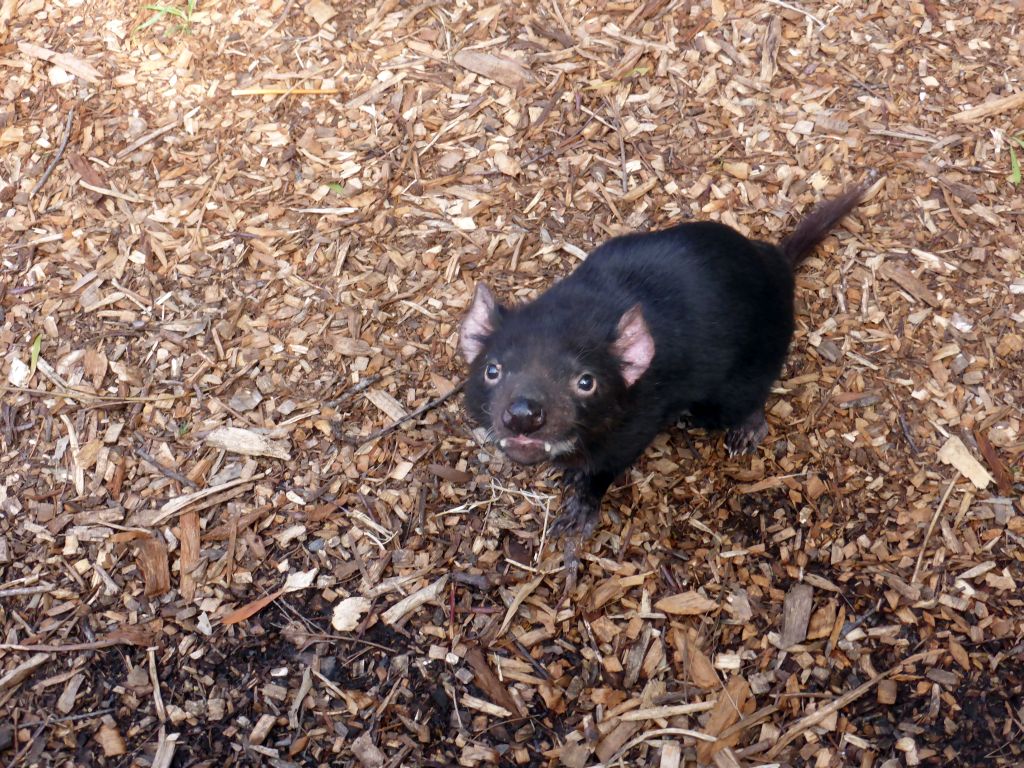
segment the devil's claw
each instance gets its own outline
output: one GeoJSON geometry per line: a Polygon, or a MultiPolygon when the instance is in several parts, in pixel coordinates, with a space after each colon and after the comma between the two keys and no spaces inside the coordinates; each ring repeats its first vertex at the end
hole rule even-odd
{"type": "Polygon", "coordinates": [[[549,532],[552,538],[564,536],[577,536],[582,540],[588,539],[596,527],[599,520],[598,504],[583,500],[575,493],[566,500],[563,512],[556,519],[552,525],[549,532]]]}

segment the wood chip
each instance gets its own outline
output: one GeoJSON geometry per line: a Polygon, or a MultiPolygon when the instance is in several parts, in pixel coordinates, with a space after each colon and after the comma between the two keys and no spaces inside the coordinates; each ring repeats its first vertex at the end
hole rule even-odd
{"type": "Polygon", "coordinates": [[[337,10],[329,6],[320,0],[309,0],[305,6],[306,13],[312,17],[321,28],[332,18],[337,14],[337,10]]]}
{"type": "Polygon", "coordinates": [[[915,298],[933,307],[939,306],[940,302],[933,292],[908,270],[901,266],[887,262],[879,268],[879,273],[884,277],[895,282],[915,298]]]}
{"type": "Polygon", "coordinates": [[[962,440],[954,435],[948,438],[938,453],[939,460],[946,464],[952,465],[971,481],[980,490],[985,489],[992,481],[992,477],[976,458],[972,455],[962,440]]]}
{"type": "Polygon", "coordinates": [[[878,703],[886,706],[895,704],[897,700],[897,683],[893,680],[884,680],[879,683],[876,694],[878,703]]]}
{"type": "Polygon", "coordinates": [[[1024,423],[1022,205],[1009,152],[1021,130],[1019,2],[803,3],[796,0],[495,3],[268,1],[239,8],[171,3],[187,17],[106,3],[0,0],[0,457],[0,681],[0,754],[19,765],[91,751],[109,763],[245,762],[397,766],[698,765],[698,744],[718,768],[898,761],[1024,764],[1024,749],[1003,705],[1018,689],[1024,518],[1018,490],[1024,423]],[[469,423],[457,336],[476,283],[486,283],[509,306],[539,294],[613,236],[694,221],[715,221],[778,244],[817,203],[862,180],[870,186],[863,201],[794,272],[796,321],[783,375],[764,404],[772,432],[752,455],[729,457],[720,431],[668,425],[607,493],[594,535],[569,549],[582,561],[574,581],[562,567],[567,543],[548,534],[568,500],[559,470],[510,462],[469,423]],[[737,718],[723,687],[739,675],[751,690],[737,718]],[[124,673],[110,679],[109,648],[126,644],[124,673]]]}
{"type": "Polygon", "coordinates": [[[787,649],[799,643],[803,642],[807,635],[807,630],[813,606],[814,590],[809,584],[798,583],[793,585],[787,593],[783,604],[783,626],[780,641],[780,648],[787,649]]]}
{"type": "Polygon", "coordinates": [[[144,579],[146,597],[153,597],[165,594],[170,588],[170,576],[167,545],[163,542],[151,536],[147,536],[136,542],[136,560],[144,579]]]}
{"type": "Polygon", "coordinates": [[[364,768],[383,768],[386,758],[383,752],[375,745],[369,732],[364,732],[353,741],[350,748],[352,752],[356,757],[364,768]]]}
{"type": "Polygon", "coordinates": [[[365,394],[366,398],[389,417],[391,420],[396,421],[403,419],[408,415],[408,411],[391,395],[386,391],[378,389],[369,389],[365,394]]]}
{"type": "MultiPolygon", "coordinates": [[[[740,720],[751,694],[747,681],[742,677],[737,676],[730,679],[725,688],[719,695],[704,730],[709,736],[717,736],[740,720]]],[[[704,763],[709,762],[715,754],[735,741],[739,734],[730,739],[720,739],[710,743],[700,742],[697,747],[698,760],[704,763]]]]}
{"type": "Polygon", "coordinates": [[[483,652],[478,648],[469,648],[464,658],[473,670],[475,682],[488,697],[502,708],[518,716],[524,716],[522,708],[508,690],[506,684],[502,682],[494,671],[483,652]]]}

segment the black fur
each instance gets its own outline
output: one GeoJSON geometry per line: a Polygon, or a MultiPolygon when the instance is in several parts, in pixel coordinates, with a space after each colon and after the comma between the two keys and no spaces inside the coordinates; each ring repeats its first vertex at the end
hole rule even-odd
{"type": "Polygon", "coordinates": [[[598,505],[609,485],[640,455],[658,433],[688,410],[697,426],[726,429],[730,451],[751,451],[767,431],[763,413],[770,388],[782,369],[793,331],[794,268],[861,199],[865,190],[861,187],[821,206],[802,221],[780,247],[747,238],[722,223],[688,223],[658,232],[618,237],[600,246],[573,272],[535,300],[515,308],[495,306],[486,329],[475,337],[483,346],[472,362],[466,389],[466,406],[477,422],[493,430],[512,396],[528,397],[549,407],[543,439],[572,438],[574,450],[553,460],[565,467],[570,494],[552,532],[589,535],[598,520],[598,505]],[[639,303],[655,351],[648,368],[631,387],[623,380],[621,359],[612,351],[621,317],[639,303]],[[583,371],[593,374],[599,386],[591,395],[566,394],[583,371]],[[488,364],[500,365],[501,383],[487,382],[484,372],[488,364]]]}

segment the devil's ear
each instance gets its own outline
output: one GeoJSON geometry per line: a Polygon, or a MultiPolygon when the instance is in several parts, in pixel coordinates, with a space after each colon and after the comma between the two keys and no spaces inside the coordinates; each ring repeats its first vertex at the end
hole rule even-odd
{"type": "Polygon", "coordinates": [[[649,368],[655,353],[655,344],[644,319],[641,304],[636,304],[624,313],[617,326],[616,337],[611,347],[620,363],[620,372],[627,386],[632,386],[649,368]]]}
{"type": "Polygon", "coordinates": [[[494,330],[499,316],[500,308],[491,292],[484,283],[477,283],[475,290],[473,300],[460,325],[459,344],[460,350],[467,362],[471,364],[481,353],[488,339],[494,330]]]}

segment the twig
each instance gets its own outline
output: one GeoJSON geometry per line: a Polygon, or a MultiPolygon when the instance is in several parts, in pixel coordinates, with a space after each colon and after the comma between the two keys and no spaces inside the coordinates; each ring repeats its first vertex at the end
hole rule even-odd
{"type": "Polygon", "coordinates": [[[52,584],[41,584],[33,586],[4,589],[0,590],[0,598],[34,594],[53,591],[54,587],[52,584]]]}
{"type": "Polygon", "coordinates": [[[111,707],[55,718],[51,717],[44,721],[24,722],[21,724],[26,727],[33,725],[48,723],[52,724],[66,722],[73,722],[102,716],[116,711],[115,707],[111,707]]]}
{"type": "Polygon", "coordinates": [[[689,729],[669,727],[671,728],[656,729],[644,732],[626,744],[616,752],[612,759],[601,765],[605,768],[615,765],[619,759],[634,747],[649,741],[659,736],[671,736],[688,737],[700,741],[712,743],[718,740],[718,737],[699,731],[689,729]]]}
{"type": "Polygon", "coordinates": [[[902,409],[898,408],[897,413],[903,434],[911,451],[911,452],[916,457],[920,452],[913,439],[909,429],[909,426],[904,416],[902,409]]]}
{"type": "MultiPolygon", "coordinates": [[[[533,156],[525,160],[521,161],[521,165],[525,167],[538,162],[552,154],[559,153],[577,146],[581,143],[576,140],[582,136],[587,127],[597,118],[591,113],[581,128],[556,145],[533,156]]],[[[485,171],[480,175],[487,176],[498,175],[502,171],[496,170],[491,170],[485,171]]]]}
{"type": "Polygon", "coordinates": [[[115,159],[122,159],[140,147],[170,131],[178,125],[181,118],[177,115],[173,120],[141,136],[121,150],[115,155],[115,159]]]}
{"type": "Polygon", "coordinates": [[[21,760],[21,759],[31,748],[44,729],[50,724],[52,718],[48,718],[44,721],[40,722],[31,737],[26,743],[24,747],[18,751],[18,752],[7,765],[7,768],[14,768],[21,760]]]}
{"type": "Polygon", "coordinates": [[[153,696],[156,713],[162,724],[167,721],[167,714],[160,690],[160,682],[157,671],[157,665],[155,652],[157,648],[150,646],[147,650],[147,656],[149,663],[149,676],[153,691],[153,696]]]}
{"type": "Polygon", "coordinates": [[[932,518],[923,541],[910,584],[915,585],[918,579],[930,538],[955,484],[961,478],[961,474],[958,469],[953,478],[948,485],[940,502],[932,518]]]}
{"type": "Polygon", "coordinates": [[[99,401],[86,407],[105,407],[122,406],[135,403],[139,404],[170,400],[176,400],[192,396],[193,392],[177,393],[170,393],[152,396],[125,397],[95,394],[70,388],[59,391],[9,385],[2,385],[0,389],[0,394],[7,392],[17,392],[30,395],[86,401],[92,400],[99,401]]]}
{"type": "Polygon", "coordinates": [[[887,385],[886,390],[897,414],[902,433],[913,456],[918,456],[920,452],[913,439],[910,430],[909,425],[904,415],[903,410],[893,391],[887,385]]]}
{"type": "Polygon", "coordinates": [[[258,39],[256,42],[262,42],[267,36],[276,31],[287,17],[289,11],[293,0],[287,0],[287,1],[277,16],[274,23],[270,25],[258,39]]]}
{"type": "Polygon", "coordinates": [[[815,22],[822,30],[827,25],[811,13],[811,12],[790,4],[781,0],[766,0],[771,4],[790,10],[803,15],[815,22]]]}
{"type": "Polygon", "coordinates": [[[112,638],[108,637],[91,642],[58,645],[34,644],[0,643],[0,650],[5,651],[44,653],[75,653],[102,649],[130,643],[122,638],[112,638]]]}
{"type": "Polygon", "coordinates": [[[364,378],[352,386],[343,391],[339,396],[331,400],[327,401],[326,406],[334,407],[371,386],[382,378],[382,374],[376,374],[364,378]]]}
{"type": "Polygon", "coordinates": [[[66,149],[71,133],[71,129],[76,107],[72,106],[69,111],[66,119],[64,135],[61,143],[56,153],[42,176],[34,186],[29,195],[29,199],[35,196],[38,191],[44,186],[60,161],[66,149]]]}
{"type": "Polygon", "coordinates": [[[970,122],[1009,110],[1018,108],[1024,104],[1024,92],[1019,92],[983,103],[973,108],[954,114],[950,119],[956,122],[970,122]]]}
{"type": "Polygon", "coordinates": [[[200,488],[195,482],[178,472],[163,465],[154,457],[147,452],[139,445],[135,445],[134,450],[137,456],[152,466],[165,476],[191,488],[195,489],[200,488]]]}
{"type": "Polygon", "coordinates": [[[230,95],[234,97],[249,96],[276,95],[327,95],[340,93],[343,91],[339,88],[303,88],[281,87],[252,87],[246,88],[233,89],[230,95]]]}
{"type": "Polygon", "coordinates": [[[774,714],[781,708],[776,705],[768,705],[743,718],[731,726],[727,728],[718,735],[718,739],[722,741],[726,741],[735,734],[740,733],[757,724],[774,714]]]}
{"type": "Polygon", "coordinates": [[[607,100],[615,115],[616,121],[616,126],[615,128],[618,139],[621,169],[621,183],[623,194],[628,193],[628,175],[627,160],[625,148],[625,140],[623,130],[621,113],[613,98],[608,98],[607,100]]]}
{"type": "Polygon", "coordinates": [[[462,390],[465,384],[464,379],[448,392],[435,399],[428,402],[389,425],[365,437],[345,437],[345,441],[357,447],[374,441],[393,432],[407,422],[418,418],[427,412],[437,407],[462,390]]]}
{"type": "Polygon", "coordinates": [[[92,192],[105,196],[120,199],[132,203],[142,203],[147,201],[129,193],[124,193],[111,187],[104,187],[92,184],[81,178],[78,183],[82,187],[92,192]]]}

